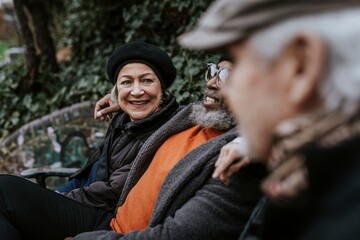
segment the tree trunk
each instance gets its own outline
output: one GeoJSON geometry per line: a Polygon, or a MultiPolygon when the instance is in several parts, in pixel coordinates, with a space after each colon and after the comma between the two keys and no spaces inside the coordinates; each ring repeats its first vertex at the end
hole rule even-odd
{"type": "Polygon", "coordinates": [[[23,91],[30,91],[35,82],[38,75],[39,63],[39,57],[36,52],[35,44],[32,32],[29,25],[28,17],[26,16],[24,4],[23,0],[13,0],[14,6],[18,19],[23,40],[26,47],[26,52],[25,56],[27,68],[27,73],[25,77],[23,87],[23,91]]]}
{"type": "Polygon", "coordinates": [[[49,15],[47,9],[46,3],[42,0],[26,0],[26,4],[32,18],[34,29],[34,35],[37,46],[39,50],[44,63],[49,65],[52,72],[57,72],[59,69],[58,64],[56,60],[56,53],[55,49],[49,28],[49,15]]]}
{"type": "Polygon", "coordinates": [[[56,59],[56,53],[55,49],[49,28],[49,17],[44,0],[14,0],[14,7],[16,11],[20,26],[24,43],[26,47],[26,57],[27,73],[24,80],[23,89],[25,91],[30,91],[34,89],[34,85],[38,80],[39,68],[41,63],[49,66],[52,72],[57,72],[59,69],[56,59]]]}

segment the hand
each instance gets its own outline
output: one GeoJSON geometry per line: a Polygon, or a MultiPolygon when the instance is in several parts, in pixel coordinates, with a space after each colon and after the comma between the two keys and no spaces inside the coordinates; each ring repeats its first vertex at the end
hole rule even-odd
{"type": "Polygon", "coordinates": [[[231,142],[222,147],[219,157],[215,164],[215,168],[214,172],[212,176],[214,178],[218,178],[226,184],[228,184],[230,179],[231,175],[243,167],[249,164],[251,160],[247,157],[245,157],[241,151],[241,142],[235,141],[237,142],[231,142]]]}
{"type": "Polygon", "coordinates": [[[113,102],[111,98],[111,94],[107,94],[96,103],[94,111],[94,118],[103,121],[107,121],[111,119],[112,115],[112,113],[121,111],[121,110],[120,106],[116,103],[113,102]]]}

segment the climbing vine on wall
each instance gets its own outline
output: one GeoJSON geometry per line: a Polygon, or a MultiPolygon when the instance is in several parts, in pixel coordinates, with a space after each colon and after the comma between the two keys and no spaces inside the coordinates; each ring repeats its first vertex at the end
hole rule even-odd
{"type": "Polygon", "coordinates": [[[60,62],[60,69],[58,73],[53,73],[46,68],[42,68],[39,74],[40,82],[44,83],[36,92],[20,93],[20,80],[26,73],[24,59],[20,59],[16,64],[0,67],[0,103],[2,107],[0,111],[0,137],[4,136],[28,121],[68,105],[86,100],[97,100],[107,92],[111,87],[106,78],[105,69],[106,61],[113,49],[127,42],[138,40],[145,40],[157,44],[166,50],[171,56],[176,66],[178,73],[177,79],[170,90],[177,98],[180,103],[185,104],[201,98],[204,85],[203,74],[206,62],[215,60],[217,56],[198,51],[191,51],[184,49],[178,45],[177,38],[180,34],[192,29],[200,16],[213,0],[167,0],[159,1],[145,0],[123,1],[81,0],[53,0],[55,4],[49,5],[49,12],[52,16],[52,33],[57,49],[71,46],[71,60],[60,62]]]}

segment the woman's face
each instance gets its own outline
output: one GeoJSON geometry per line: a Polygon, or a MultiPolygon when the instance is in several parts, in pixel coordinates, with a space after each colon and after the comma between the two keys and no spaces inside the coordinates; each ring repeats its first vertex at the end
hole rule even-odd
{"type": "Polygon", "coordinates": [[[125,111],[130,117],[132,121],[142,119],[159,110],[162,94],[161,84],[159,79],[152,69],[148,66],[144,64],[140,63],[129,63],[124,66],[120,71],[117,77],[118,103],[123,111],[125,111]]]}

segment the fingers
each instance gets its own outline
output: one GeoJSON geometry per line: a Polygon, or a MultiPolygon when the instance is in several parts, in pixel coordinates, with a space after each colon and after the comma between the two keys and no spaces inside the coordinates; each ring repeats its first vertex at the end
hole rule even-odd
{"type": "Polygon", "coordinates": [[[240,151],[238,144],[232,142],[227,144],[222,148],[220,152],[219,157],[215,164],[215,168],[214,172],[212,176],[214,178],[218,178],[226,184],[227,183],[228,183],[231,175],[243,167],[249,164],[250,161],[249,158],[244,158],[240,151]]]}
{"type": "Polygon", "coordinates": [[[250,159],[248,157],[244,157],[240,159],[229,167],[225,172],[224,170],[224,174],[226,174],[226,178],[227,177],[229,178],[232,174],[236,172],[242,168],[246,166],[250,163],[250,159]]]}
{"type": "Polygon", "coordinates": [[[105,115],[101,113],[101,110],[105,108],[110,106],[112,101],[111,100],[111,96],[112,95],[108,94],[106,95],[98,101],[96,103],[94,111],[94,118],[97,119],[101,119],[101,117],[105,116],[105,115]]]}
{"type": "Polygon", "coordinates": [[[250,159],[248,157],[244,157],[242,158],[241,158],[236,161],[235,161],[227,168],[222,172],[220,173],[219,178],[221,180],[226,184],[230,181],[230,178],[234,173],[238,171],[242,168],[246,166],[250,163],[250,159]]]}
{"type": "Polygon", "coordinates": [[[102,117],[107,116],[111,116],[113,112],[114,113],[121,111],[121,109],[119,105],[117,104],[113,104],[112,102],[112,105],[110,105],[102,109],[98,112],[99,116],[101,114],[102,117]]]}
{"type": "Polygon", "coordinates": [[[97,120],[103,121],[107,121],[111,120],[112,116],[112,114],[108,114],[108,115],[101,113],[104,111],[102,110],[99,111],[94,113],[95,117],[93,117],[97,120]]]}
{"type": "Polygon", "coordinates": [[[121,111],[121,107],[116,103],[115,103],[111,100],[111,96],[112,95],[108,94],[105,96],[96,103],[94,111],[94,118],[98,120],[105,121],[109,121],[111,118],[113,113],[121,111]]]}
{"type": "Polygon", "coordinates": [[[221,149],[219,157],[215,164],[215,168],[214,172],[212,176],[214,178],[218,178],[221,173],[227,168],[235,161],[237,160],[236,155],[233,155],[226,145],[221,149]]]}
{"type": "Polygon", "coordinates": [[[100,110],[98,113],[97,111],[97,117],[95,118],[96,120],[105,121],[110,121],[112,117],[111,113],[110,115],[107,115],[103,116],[100,110]]]}

